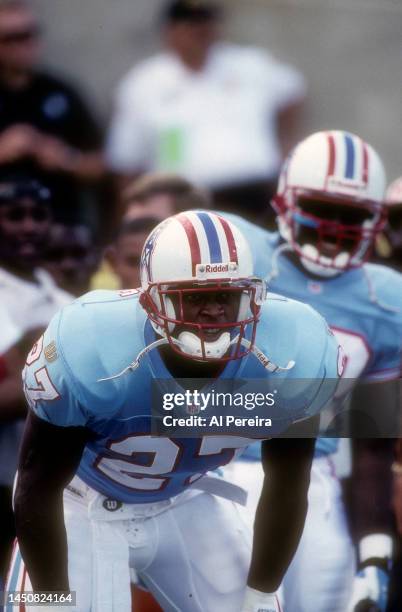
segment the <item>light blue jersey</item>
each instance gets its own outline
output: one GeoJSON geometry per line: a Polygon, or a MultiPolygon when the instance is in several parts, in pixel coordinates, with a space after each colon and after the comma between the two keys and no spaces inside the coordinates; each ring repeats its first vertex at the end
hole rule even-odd
{"type": "MultiPolygon", "coordinates": [[[[156,379],[173,379],[156,348],[143,356],[137,369],[112,380],[100,381],[121,371],[137,357],[139,353],[155,339],[155,334],[139,302],[137,293],[98,291],[87,294],[62,310],[52,321],[44,335],[30,353],[25,371],[25,390],[31,408],[41,418],[58,426],[85,426],[96,434],[86,447],[77,473],[88,485],[107,496],[129,503],[145,503],[166,499],[179,493],[205,473],[229,462],[238,448],[243,448],[251,441],[244,438],[211,436],[198,439],[151,437],[151,382],[156,379]]],[[[296,361],[293,368],[279,374],[269,372],[252,353],[239,360],[227,362],[221,378],[265,379],[278,376],[288,379],[337,379],[338,344],[323,318],[310,307],[295,301],[271,295],[263,305],[255,344],[277,364],[286,364],[291,360],[296,361]]],[[[331,397],[329,390],[318,397],[316,384],[307,385],[303,403],[290,402],[286,417],[289,422],[317,413],[331,397]]]]}
{"type": "MultiPolygon", "coordinates": [[[[378,380],[391,380],[399,377],[401,373],[402,353],[402,276],[397,272],[384,266],[367,264],[362,267],[349,270],[335,277],[327,279],[313,279],[306,272],[295,265],[286,252],[278,253],[278,249],[281,243],[279,234],[267,231],[235,215],[225,214],[228,219],[238,226],[248,240],[253,253],[254,269],[257,276],[268,279],[270,291],[307,303],[319,312],[326,320],[336,335],[344,350],[347,358],[344,377],[378,380]]],[[[336,439],[318,439],[316,451],[318,455],[329,454],[336,450],[336,439]]]]}

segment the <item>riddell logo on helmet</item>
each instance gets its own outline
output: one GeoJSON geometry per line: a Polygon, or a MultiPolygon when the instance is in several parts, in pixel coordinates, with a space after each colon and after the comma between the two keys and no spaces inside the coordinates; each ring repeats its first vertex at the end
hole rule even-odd
{"type": "Polygon", "coordinates": [[[366,184],[360,181],[349,179],[341,179],[334,176],[328,178],[328,185],[329,189],[333,188],[337,190],[342,191],[348,192],[352,190],[353,191],[358,191],[363,190],[367,188],[366,184]]]}
{"type": "Polygon", "coordinates": [[[196,275],[200,278],[213,275],[214,276],[220,276],[223,274],[230,274],[230,276],[237,275],[238,271],[238,265],[233,262],[228,263],[224,263],[208,264],[210,263],[202,264],[197,264],[196,269],[196,275]]]}
{"type": "Polygon", "coordinates": [[[227,264],[216,264],[212,265],[210,264],[206,264],[205,267],[205,271],[207,274],[211,273],[224,272],[228,272],[229,270],[229,265],[227,264]]]}

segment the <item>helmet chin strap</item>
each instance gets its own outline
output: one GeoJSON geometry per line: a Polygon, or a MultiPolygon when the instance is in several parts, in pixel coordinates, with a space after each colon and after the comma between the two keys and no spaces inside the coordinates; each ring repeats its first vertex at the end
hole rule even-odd
{"type": "MultiPolygon", "coordinates": [[[[294,367],[296,363],[294,360],[290,360],[286,366],[280,366],[276,364],[265,355],[257,346],[253,345],[251,351],[260,362],[266,369],[272,373],[284,372],[290,370],[294,367]]],[[[241,339],[241,344],[247,348],[250,348],[251,345],[250,341],[245,338],[241,339]]]]}
{"type": "MultiPolygon", "coordinates": [[[[286,366],[279,366],[272,361],[255,345],[251,346],[251,342],[244,337],[240,343],[248,349],[251,347],[251,351],[264,367],[272,373],[284,372],[292,369],[295,365],[295,361],[290,360],[286,366]]],[[[112,376],[98,379],[97,382],[103,382],[117,379],[129,372],[135,371],[138,367],[143,357],[150,351],[163,345],[168,345],[170,341],[166,338],[160,338],[144,348],[131,363],[120,372],[112,376]]],[[[225,343],[226,346],[225,353],[230,346],[238,342],[239,334],[231,340],[229,332],[224,332],[218,340],[212,343],[204,343],[207,344],[214,344],[218,343],[221,337],[226,336],[222,342],[222,348],[225,343]]],[[[171,337],[171,341],[179,347],[188,349],[189,344],[192,340],[185,338],[185,343],[179,339],[171,337]]],[[[187,334],[189,336],[195,336],[201,348],[201,341],[195,335],[190,332],[183,332],[179,335],[187,334]]]]}
{"type": "MultiPolygon", "coordinates": [[[[150,351],[163,345],[168,345],[169,341],[165,336],[153,342],[140,351],[135,360],[118,373],[112,376],[98,379],[97,382],[102,382],[117,379],[124,375],[130,371],[135,371],[138,367],[143,357],[150,351]]],[[[184,348],[188,355],[191,349],[191,342],[194,341],[188,337],[193,336],[199,343],[199,347],[201,347],[201,342],[195,335],[190,332],[182,332],[179,336],[188,335],[183,339],[171,337],[170,341],[182,349],[184,348]]],[[[215,348],[216,351],[225,349],[219,356],[221,356],[228,350],[229,346],[237,341],[238,337],[237,335],[231,342],[229,332],[224,332],[219,339],[213,343],[204,343],[207,345],[215,345],[220,342],[221,346],[215,348]],[[226,337],[221,341],[222,336],[226,337]]],[[[200,353],[194,353],[194,356],[200,356],[202,353],[200,348],[200,353]]],[[[192,347],[195,351],[195,343],[192,347]]]]}

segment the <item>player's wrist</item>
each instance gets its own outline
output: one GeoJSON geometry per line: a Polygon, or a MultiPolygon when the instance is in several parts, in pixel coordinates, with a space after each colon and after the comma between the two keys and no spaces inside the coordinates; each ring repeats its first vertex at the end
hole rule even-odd
{"type": "Polygon", "coordinates": [[[359,560],[358,569],[362,570],[368,567],[375,566],[387,572],[390,570],[390,564],[393,552],[393,541],[390,535],[382,533],[373,533],[362,538],[358,544],[359,560]]]}
{"type": "Polygon", "coordinates": [[[265,593],[248,586],[247,585],[241,612],[280,612],[280,607],[278,599],[275,593],[265,593]]]}

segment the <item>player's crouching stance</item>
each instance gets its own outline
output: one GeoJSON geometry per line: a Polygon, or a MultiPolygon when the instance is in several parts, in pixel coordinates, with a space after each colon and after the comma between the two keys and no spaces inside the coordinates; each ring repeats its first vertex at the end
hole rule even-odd
{"type": "MultiPolygon", "coordinates": [[[[96,292],[88,294],[57,315],[29,355],[25,372],[25,387],[30,409],[23,443],[15,499],[15,511],[20,552],[15,551],[7,590],[75,590],[78,602],[74,610],[104,612],[130,610],[129,567],[133,568],[164,609],[186,612],[279,611],[275,592],[295,551],[303,526],[307,506],[306,495],[315,440],[276,439],[263,442],[263,465],[267,474],[256,516],[253,548],[228,490],[222,485],[221,495],[209,493],[205,473],[229,462],[251,440],[235,437],[173,438],[151,437],[151,380],[189,377],[267,379],[274,377],[321,379],[337,377],[338,347],[324,320],[311,309],[297,302],[275,297],[266,300],[264,283],[252,276],[251,255],[244,237],[232,224],[215,214],[191,211],[168,219],[151,232],[142,255],[142,289],[138,292],[96,292]]],[[[315,392],[303,393],[303,404],[288,410],[287,423],[316,414],[329,397],[316,401],[315,392]]]]}

